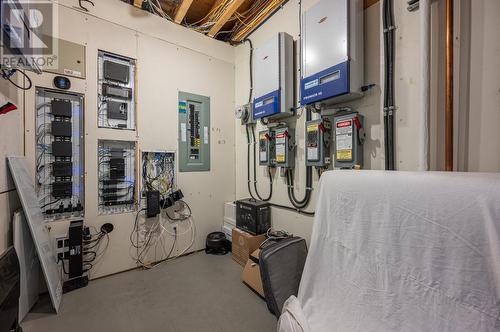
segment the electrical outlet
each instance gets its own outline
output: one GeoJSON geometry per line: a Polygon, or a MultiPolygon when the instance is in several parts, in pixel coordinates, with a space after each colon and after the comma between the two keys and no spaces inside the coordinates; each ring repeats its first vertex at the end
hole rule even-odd
{"type": "Polygon", "coordinates": [[[56,262],[57,262],[62,259],[66,259],[69,255],[69,240],[67,235],[60,235],[55,237],[55,251],[56,255],[55,256],[56,262]]]}

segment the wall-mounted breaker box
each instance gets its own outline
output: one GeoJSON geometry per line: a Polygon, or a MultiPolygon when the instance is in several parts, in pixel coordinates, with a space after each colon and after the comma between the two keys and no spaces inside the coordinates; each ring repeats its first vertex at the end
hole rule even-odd
{"type": "Polygon", "coordinates": [[[267,117],[276,118],[283,118],[294,114],[294,56],[293,37],[286,33],[280,32],[261,47],[256,50],[254,56],[254,87],[255,97],[253,105],[253,119],[259,119],[267,117]]]}
{"type": "Polygon", "coordinates": [[[295,130],[288,127],[283,127],[275,129],[275,166],[279,167],[288,168],[293,168],[295,163],[295,130]]]}
{"type": "Polygon", "coordinates": [[[210,171],[210,98],[203,96],[183,92],[179,92],[179,168],[180,172],[206,171],[210,171]]]}
{"type": "Polygon", "coordinates": [[[275,134],[273,130],[267,129],[269,130],[259,131],[259,166],[274,166],[275,160],[275,134]]]}
{"type": "Polygon", "coordinates": [[[303,28],[301,43],[302,60],[301,87],[301,105],[307,105],[322,102],[329,104],[337,103],[361,97],[362,93],[361,89],[364,84],[364,62],[363,49],[364,45],[363,20],[363,0],[322,0],[302,14],[303,28]]]}
{"type": "Polygon", "coordinates": [[[349,114],[334,116],[334,134],[335,138],[334,151],[334,168],[346,169],[362,168],[363,164],[363,144],[365,139],[365,135],[363,127],[364,123],[364,117],[358,113],[354,112],[349,114]]]}
{"type": "Polygon", "coordinates": [[[306,166],[324,167],[330,165],[330,151],[331,129],[331,122],[327,119],[318,119],[306,122],[306,131],[305,135],[306,143],[306,166]]]}

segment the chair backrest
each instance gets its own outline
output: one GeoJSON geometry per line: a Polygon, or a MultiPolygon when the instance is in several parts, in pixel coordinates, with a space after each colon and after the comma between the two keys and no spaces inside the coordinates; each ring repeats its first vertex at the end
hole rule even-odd
{"type": "Polygon", "coordinates": [[[9,247],[0,257],[0,332],[6,332],[10,331],[17,321],[18,315],[18,307],[20,291],[20,269],[17,255],[15,251],[14,247],[9,247]]]}

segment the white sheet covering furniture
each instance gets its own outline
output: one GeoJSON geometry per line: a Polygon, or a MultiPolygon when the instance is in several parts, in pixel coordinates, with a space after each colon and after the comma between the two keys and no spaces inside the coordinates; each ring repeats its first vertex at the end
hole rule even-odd
{"type": "Polygon", "coordinates": [[[456,173],[425,173],[366,171],[334,171],[323,174],[321,182],[309,253],[300,286],[298,298],[292,297],[286,303],[277,329],[282,332],[361,331],[441,331],[465,332],[500,331],[500,174],[456,173]]]}

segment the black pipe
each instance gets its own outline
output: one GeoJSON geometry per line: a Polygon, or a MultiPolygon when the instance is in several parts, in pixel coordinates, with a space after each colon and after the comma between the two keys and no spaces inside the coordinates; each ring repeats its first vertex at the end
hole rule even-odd
{"type": "Polygon", "coordinates": [[[259,199],[263,201],[267,201],[271,200],[273,192],[272,173],[271,175],[270,167],[268,167],[269,183],[270,188],[269,191],[269,195],[265,198],[263,198],[260,194],[258,190],[257,182],[256,165],[256,145],[255,128],[255,124],[252,128],[253,151],[253,174],[254,182],[253,180],[254,190],[256,195],[259,199]]]}
{"type": "Polygon", "coordinates": [[[246,128],[247,144],[247,189],[251,197],[251,198],[255,200],[255,198],[252,192],[251,188],[250,169],[250,156],[251,158],[250,151],[250,139],[249,132],[248,128],[249,126],[248,124],[244,127],[246,128]]]}
{"type": "Polygon", "coordinates": [[[383,112],[384,118],[384,139],[385,161],[385,170],[395,170],[394,149],[394,114],[395,110],[394,103],[394,71],[395,51],[394,28],[393,0],[383,0],[383,18],[384,40],[385,67],[384,74],[384,108],[383,112]]]}

